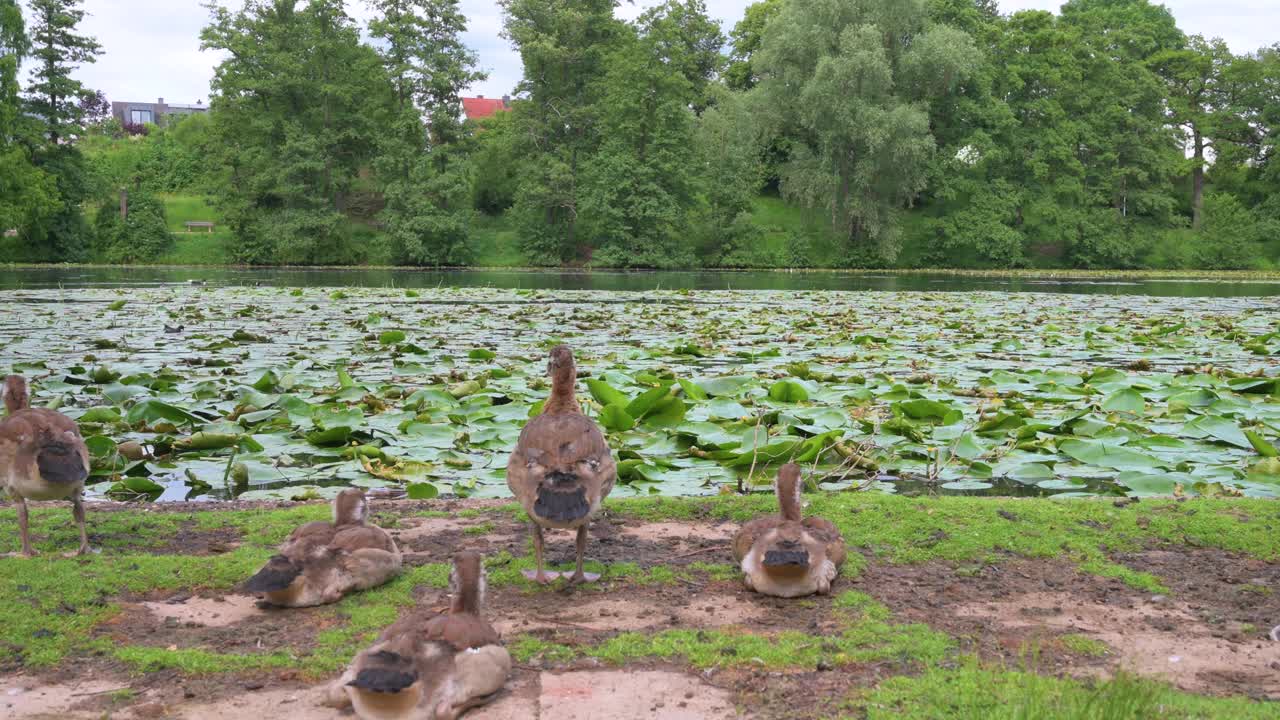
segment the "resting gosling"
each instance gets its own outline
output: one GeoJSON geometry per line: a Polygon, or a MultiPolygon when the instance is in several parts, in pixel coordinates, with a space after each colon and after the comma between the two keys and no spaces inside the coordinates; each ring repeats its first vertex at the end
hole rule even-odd
{"type": "Polygon", "coordinates": [[[308,607],[336,602],[349,592],[383,585],[400,573],[403,557],[392,539],[382,528],[366,524],[367,501],[363,491],[355,487],[342,491],[333,501],[333,523],[322,521],[308,523],[296,529],[261,570],[244,584],[245,591],[261,595],[268,604],[284,607],[308,607]]]}
{"type": "Polygon", "coordinates": [[[507,468],[508,485],[531,519],[537,571],[525,571],[526,577],[539,583],[548,583],[559,577],[560,573],[544,571],[544,528],[576,529],[576,572],[568,579],[573,583],[598,580],[600,575],[582,571],[589,524],[614,486],[616,478],[616,466],[603,434],[596,422],[582,414],[575,395],[576,367],[571,349],[559,345],[551,351],[548,370],[552,380],[552,391],[541,414],[529,421],[523,429],[507,468]]]}
{"type": "Polygon", "coordinates": [[[511,671],[512,661],[493,627],[481,617],[486,587],[481,555],[467,550],[454,556],[450,585],[452,598],[449,613],[432,616],[430,611],[416,611],[386,629],[375,644],[357,656],[348,670],[326,691],[326,704],[338,708],[352,707],[357,715],[365,720],[397,720],[409,718],[432,720],[454,720],[470,709],[490,702],[503,687],[511,671]]]}
{"type": "Polygon", "coordinates": [[[776,493],[781,512],[779,516],[759,518],[748,523],[739,530],[733,542],[734,555],[743,570],[746,587],[763,594],[786,598],[828,593],[846,557],[845,543],[836,527],[828,521],[817,517],[802,518],[800,468],[794,464],[786,464],[780,470],[777,478],[776,493]]]}
{"type": "Polygon", "coordinates": [[[8,415],[0,423],[0,485],[17,504],[17,515],[23,556],[31,557],[37,554],[30,544],[27,500],[50,500],[71,499],[74,518],[79,528],[80,546],[71,556],[83,555],[90,552],[86,529],[83,499],[84,484],[90,469],[88,450],[74,421],[55,411],[30,407],[28,389],[24,378],[16,374],[6,377],[0,390],[8,415]]]}

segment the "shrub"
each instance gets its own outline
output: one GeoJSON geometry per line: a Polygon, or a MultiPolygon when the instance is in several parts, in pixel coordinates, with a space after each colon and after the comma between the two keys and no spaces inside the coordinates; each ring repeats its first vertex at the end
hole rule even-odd
{"type": "Polygon", "coordinates": [[[118,202],[115,198],[104,202],[100,208],[95,219],[96,241],[98,251],[103,260],[113,263],[133,263],[154,261],[172,246],[172,237],[168,230],[164,206],[158,198],[146,193],[135,193],[130,196],[127,220],[121,221],[118,202]]]}

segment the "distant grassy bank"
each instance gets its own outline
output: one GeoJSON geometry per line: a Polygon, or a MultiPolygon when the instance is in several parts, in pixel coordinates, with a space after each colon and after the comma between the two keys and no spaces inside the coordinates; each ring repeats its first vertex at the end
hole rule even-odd
{"type": "MultiPolygon", "coordinates": [[[[752,205],[752,221],[759,231],[755,246],[734,252],[726,264],[684,269],[850,271],[843,239],[834,233],[822,214],[792,205],[776,196],[759,196],[752,205]]],[[[1254,270],[1208,271],[1189,269],[1078,269],[1062,267],[1058,258],[1043,254],[1030,256],[1030,268],[984,268],[979,258],[962,258],[944,267],[934,261],[928,219],[916,213],[905,217],[901,252],[896,268],[865,268],[880,273],[942,273],[977,277],[1078,278],[1106,278],[1129,277],[1160,279],[1204,278],[1230,280],[1280,279],[1280,256],[1260,259],[1254,270]]],[[[173,247],[147,266],[234,266],[233,235],[210,200],[200,195],[162,194],[169,229],[173,234],[173,247]],[[214,222],[214,231],[187,231],[187,222],[214,222]]],[[[521,249],[516,228],[510,216],[477,214],[472,225],[473,269],[537,269],[521,249]]],[[[392,255],[375,226],[351,221],[351,232],[363,254],[363,260],[342,267],[393,268],[392,255]]],[[[0,263],[18,264],[32,261],[14,239],[0,238],[0,263]]],[[[101,257],[91,257],[85,265],[104,265],[101,257]]],[[[1274,242],[1280,254],[1280,237],[1274,242]]]]}

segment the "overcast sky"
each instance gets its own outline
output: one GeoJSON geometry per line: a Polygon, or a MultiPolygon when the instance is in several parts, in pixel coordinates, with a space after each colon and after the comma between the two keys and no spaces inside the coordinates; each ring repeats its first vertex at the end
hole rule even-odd
{"type": "MultiPolygon", "coordinates": [[[[79,70],[78,78],[91,88],[103,90],[111,100],[151,101],[162,96],[169,102],[188,103],[206,99],[217,55],[199,50],[199,32],[209,19],[202,0],[83,0],[88,15],[81,29],[99,40],[105,52],[96,63],[79,70]]],[[[1251,51],[1280,41],[1280,0],[1168,0],[1165,4],[1171,8],[1184,32],[1223,37],[1236,52],[1251,51]]],[[[481,67],[490,73],[489,79],[474,86],[473,93],[496,97],[510,92],[522,74],[519,59],[501,35],[501,12],[494,0],[460,0],[470,24],[465,40],[479,55],[481,67]]],[[[726,34],[741,17],[750,0],[706,0],[710,14],[723,22],[726,34]]],[[[1025,9],[1058,9],[1061,0],[1000,0],[1004,13],[1025,9]]],[[[618,15],[630,18],[658,0],[636,0],[636,5],[624,4],[618,15]]],[[[349,11],[363,22],[367,17],[364,0],[348,0],[349,11]]],[[[238,0],[220,0],[222,5],[239,6],[238,0]]]]}

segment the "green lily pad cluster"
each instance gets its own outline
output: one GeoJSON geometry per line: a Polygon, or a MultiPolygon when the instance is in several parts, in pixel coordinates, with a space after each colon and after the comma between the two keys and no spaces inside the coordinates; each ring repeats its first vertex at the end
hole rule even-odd
{"type": "Polygon", "coordinates": [[[826,489],[995,494],[1242,495],[1274,498],[1280,491],[1280,323],[1267,299],[989,293],[891,293],[686,291],[640,293],[577,291],[220,288],[164,285],[158,288],[0,291],[0,367],[33,378],[39,403],[57,407],[80,423],[93,457],[92,492],[120,498],[326,498],[347,486],[404,488],[411,497],[506,495],[505,462],[522,426],[546,398],[545,356],[551,345],[568,342],[579,357],[583,409],[603,425],[619,462],[619,494],[692,495],[766,487],[781,462],[803,462],[813,485],[826,489]]]}

